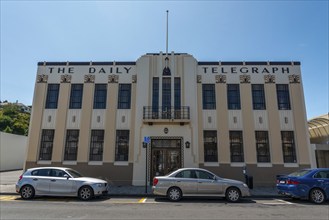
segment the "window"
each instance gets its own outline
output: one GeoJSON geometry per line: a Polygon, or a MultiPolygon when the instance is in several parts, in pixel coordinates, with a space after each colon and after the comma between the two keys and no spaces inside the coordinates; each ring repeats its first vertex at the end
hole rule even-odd
{"type": "Polygon", "coordinates": [[[31,175],[34,176],[50,176],[50,171],[52,170],[48,169],[37,169],[39,170],[35,170],[31,172],[31,175]]]}
{"type": "Polygon", "coordinates": [[[278,109],[281,110],[289,110],[291,109],[290,104],[289,87],[287,84],[277,84],[276,87],[277,91],[277,95],[278,109]]]}
{"type": "Polygon", "coordinates": [[[217,150],[217,131],[204,131],[204,161],[207,162],[216,162],[218,161],[217,150]]]}
{"type": "Polygon", "coordinates": [[[207,172],[201,171],[195,171],[196,173],[197,178],[200,179],[207,179],[214,180],[214,175],[211,174],[207,172]]]}
{"type": "Polygon", "coordinates": [[[118,161],[128,161],[129,145],[129,130],[117,130],[116,135],[116,141],[115,156],[115,160],[118,161]]]}
{"type": "Polygon", "coordinates": [[[57,109],[58,102],[59,88],[59,84],[48,84],[47,93],[46,101],[46,105],[45,108],[48,109],[57,109]]]}
{"type": "Polygon", "coordinates": [[[266,109],[265,98],[264,85],[262,84],[253,84],[252,87],[252,91],[253,109],[256,110],[264,110],[266,109]]]}
{"type": "Polygon", "coordinates": [[[257,158],[257,162],[270,162],[270,155],[269,144],[268,135],[268,131],[255,131],[256,141],[257,158]]]}
{"type": "Polygon", "coordinates": [[[50,176],[57,177],[64,177],[65,173],[67,176],[67,173],[65,171],[57,169],[52,169],[50,173],[50,176]]]}
{"type": "Polygon", "coordinates": [[[153,79],[152,96],[152,118],[158,118],[159,99],[159,79],[158,77],[154,77],[153,79]]]}
{"type": "Polygon", "coordinates": [[[79,130],[67,130],[66,141],[64,156],[64,160],[71,160],[75,161],[77,158],[78,143],[79,137],[79,130]]]}
{"type": "Polygon", "coordinates": [[[163,77],[165,78],[162,78],[162,104],[163,108],[169,108],[170,110],[171,104],[171,78],[167,77],[163,77]]]}
{"type": "Polygon", "coordinates": [[[231,161],[232,162],[244,162],[244,158],[243,145],[242,131],[230,131],[229,133],[230,143],[231,161]]]}
{"type": "Polygon", "coordinates": [[[228,109],[233,110],[237,110],[241,109],[240,99],[240,95],[239,84],[227,84],[227,93],[228,109]]]}
{"type": "Polygon", "coordinates": [[[213,84],[203,84],[202,86],[203,104],[203,109],[216,109],[216,100],[215,89],[215,85],[213,84]]]}
{"type": "Polygon", "coordinates": [[[69,108],[72,109],[81,109],[82,101],[83,88],[83,84],[72,84],[71,87],[70,103],[69,108]]]}
{"type": "Polygon", "coordinates": [[[107,90],[107,84],[97,84],[95,85],[94,98],[94,103],[93,108],[96,109],[106,109],[107,90]]]}
{"type": "Polygon", "coordinates": [[[131,105],[131,84],[119,84],[119,90],[118,105],[118,109],[130,109],[131,105]]]}
{"type": "Polygon", "coordinates": [[[53,145],[54,135],[54,130],[52,129],[44,129],[42,130],[41,143],[39,155],[39,160],[51,160],[52,154],[53,145]]]}
{"type": "Polygon", "coordinates": [[[91,138],[90,149],[89,160],[92,161],[102,161],[103,159],[103,152],[104,134],[104,130],[92,130],[91,133],[91,138]]]}
{"type": "Polygon", "coordinates": [[[197,178],[195,172],[196,171],[190,170],[186,170],[181,172],[177,174],[176,174],[175,178],[197,178]]]}
{"type": "Polygon", "coordinates": [[[174,104],[175,110],[180,110],[181,106],[181,79],[179,77],[175,77],[174,80],[174,104]]]}
{"type": "Polygon", "coordinates": [[[283,155],[284,163],[295,163],[297,162],[296,157],[295,146],[294,139],[294,135],[293,131],[281,131],[282,145],[283,155]]]}
{"type": "Polygon", "coordinates": [[[322,179],[325,178],[329,179],[329,171],[323,170],[325,171],[320,171],[316,173],[313,177],[314,178],[318,179],[318,178],[322,179]]]}

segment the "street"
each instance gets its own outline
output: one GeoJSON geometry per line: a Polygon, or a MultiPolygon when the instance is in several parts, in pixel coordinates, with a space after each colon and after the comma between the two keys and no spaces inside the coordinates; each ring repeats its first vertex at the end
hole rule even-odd
{"type": "Polygon", "coordinates": [[[321,205],[315,205],[307,201],[284,199],[244,199],[239,203],[228,203],[223,199],[198,199],[194,198],[188,199],[184,199],[179,202],[170,202],[164,198],[117,197],[111,198],[97,198],[88,202],[81,201],[75,198],[59,197],[40,197],[30,201],[24,201],[17,195],[5,196],[7,195],[0,195],[1,209],[1,219],[265,219],[269,220],[274,219],[321,219],[328,220],[329,213],[328,202],[321,205]]]}

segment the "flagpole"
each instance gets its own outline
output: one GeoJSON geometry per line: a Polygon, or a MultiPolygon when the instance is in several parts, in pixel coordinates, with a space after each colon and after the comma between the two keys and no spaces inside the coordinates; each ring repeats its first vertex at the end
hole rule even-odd
{"type": "Polygon", "coordinates": [[[168,15],[169,11],[167,9],[166,13],[167,11],[167,18],[166,33],[166,56],[168,56],[168,15]]]}

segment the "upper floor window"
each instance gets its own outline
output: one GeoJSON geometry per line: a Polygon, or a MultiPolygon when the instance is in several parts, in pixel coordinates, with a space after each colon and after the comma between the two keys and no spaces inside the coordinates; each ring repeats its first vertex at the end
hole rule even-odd
{"type": "Polygon", "coordinates": [[[215,89],[215,85],[213,84],[203,84],[202,87],[203,105],[203,109],[216,109],[216,100],[215,89]]]}
{"type": "Polygon", "coordinates": [[[217,131],[204,131],[204,161],[207,162],[216,162],[218,161],[217,139],[217,131]]]}
{"type": "Polygon", "coordinates": [[[264,85],[262,84],[253,84],[252,87],[252,91],[253,109],[256,110],[264,110],[266,109],[265,98],[264,85]]]}
{"type": "Polygon", "coordinates": [[[83,84],[71,84],[71,88],[70,103],[69,108],[72,109],[81,109],[82,103],[83,88],[83,84]]]}
{"type": "Polygon", "coordinates": [[[233,110],[237,110],[241,109],[240,97],[240,93],[239,84],[227,84],[227,95],[228,109],[233,110]]]}
{"type": "Polygon", "coordinates": [[[59,90],[59,84],[48,84],[47,92],[46,103],[45,108],[48,109],[57,109],[58,102],[59,90]]]}
{"type": "Polygon", "coordinates": [[[162,80],[162,103],[163,111],[165,111],[170,110],[171,106],[171,78],[169,77],[163,77],[162,80]]]}
{"type": "Polygon", "coordinates": [[[157,111],[159,104],[159,79],[158,77],[154,77],[153,79],[152,92],[152,104],[153,112],[158,112],[158,109],[157,111]]]}
{"type": "Polygon", "coordinates": [[[118,109],[130,109],[131,107],[131,84],[119,84],[118,105],[118,109]]]}
{"type": "Polygon", "coordinates": [[[277,84],[276,87],[277,91],[277,95],[278,109],[281,110],[289,110],[291,109],[290,104],[289,86],[288,84],[287,84],[277,84]]]}
{"type": "Polygon", "coordinates": [[[181,107],[181,79],[179,77],[175,77],[174,80],[174,105],[175,109],[180,109],[181,107]]]}
{"type": "Polygon", "coordinates": [[[41,140],[41,144],[39,154],[39,160],[51,160],[52,154],[53,145],[54,137],[54,130],[52,129],[43,129],[42,131],[41,140]]]}
{"type": "Polygon", "coordinates": [[[107,90],[107,84],[97,84],[95,85],[94,98],[94,109],[106,109],[107,90]]]}

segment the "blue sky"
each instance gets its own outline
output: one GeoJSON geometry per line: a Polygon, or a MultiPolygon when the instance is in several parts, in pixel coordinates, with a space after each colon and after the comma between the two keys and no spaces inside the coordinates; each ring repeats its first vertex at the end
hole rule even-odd
{"type": "Polygon", "coordinates": [[[199,1],[39,1],[1,1],[1,95],[0,100],[17,101],[28,105],[32,104],[33,94],[38,61],[135,61],[143,54],[154,52],[165,51],[166,41],[166,10],[169,10],[169,51],[184,52],[192,55],[199,61],[301,61],[302,74],[307,113],[309,119],[328,112],[328,1],[199,1]]]}

